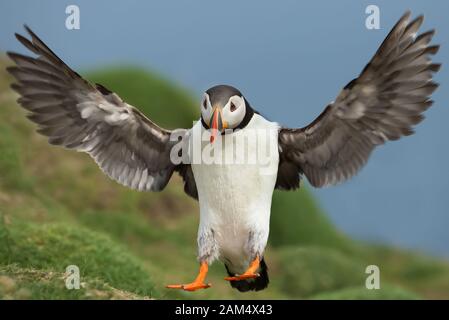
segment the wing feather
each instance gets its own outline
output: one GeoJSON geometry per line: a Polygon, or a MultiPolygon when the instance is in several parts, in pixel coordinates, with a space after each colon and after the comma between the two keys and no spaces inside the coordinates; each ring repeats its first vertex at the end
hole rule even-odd
{"type": "MultiPolygon", "coordinates": [[[[170,139],[171,131],[159,127],[135,108],[125,102],[116,94],[99,84],[93,86],[71,69],[26,26],[25,27],[32,40],[16,33],[16,38],[37,57],[31,57],[8,51],[8,55],[17,65],[8,68],[9,73],[18,81],[10,86],[20,95],[18,102],[22,107],[29,111],[28,118],[38,125],[38,132],[48,137],[49,143],[88,153],[95,161],[106,175],[123,185],[138,190],[160,191],[165,187],[174,171],[187,172],[170,162],[170,150],[174,143],[170,139]]],[[[193,175],[184,177],[190,188],[190,195],[195,196],[196,188],[193,175]]],[[[179,128],[182,135],[187,131],[179,128]]]]}
{"type": "Polygon", "coordinates": [[[336,98],[315,121],[303,128],[294,129],[282,128],[279,133],[280,157],[280,167],[290,167],[288,174],[279,170],[277,187],[283,189],[294,189],[299,187],[299,178],[293,184],[284,182],[289,181],[283,174],[305,175],[311,184],[316,187],[336,184],[352,177],[364,166],[374,148],[389,140],[394,140],[413,134],[413,126],[422,121],[424,117],[422,113],[432,105],[431,94],[439,87],[432,79],[433,74],[439,70],[440,64],[432,63],[431,56],[438,52],[439,45],[429,45],[435,32],[432,30],[416,35],[423,21],[422,15],[410,22],[410,12],[406,12],[399,20],[382,43],[376,53],[357,78],[348,83],[336,98]],[[290,168],[297,168],[295,172],[290,168]]]}

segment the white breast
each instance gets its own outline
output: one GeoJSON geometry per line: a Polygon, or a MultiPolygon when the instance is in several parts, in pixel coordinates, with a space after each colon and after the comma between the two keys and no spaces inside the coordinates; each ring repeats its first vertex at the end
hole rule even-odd
{"type": "MultiPolygon", "coordinates": [[[[262,252],[265,247],[269,230],[269,221],[272,195],[276,181],[279,158],[278,147],[278,125],[265,119],[258,114],[254,114],[253,118],[245,128],[234,133],[223,135],[214,142],[214,150],[210,150],[211,146],[207,138],[201,143],[202,163],[198,163],[199,147],[196,151],[197,158],[192,157],[192,167],[198,191],[200,208],[200,222],[199,235],[203,230],[213,229],[219,249],[220,256],[228,260],[234,260],[247,254],[248,248],[246,248],[249,232],[258,232],[262,235],[259,245],[262,252]],[[221,153],[221,157],[204,159],[204,155],[216,155],[221,153]],[[247,141],[242,146],[242,140],[247,141]]],[[[198,122],[192,130],[193,136],[205,133],[202,125],[198,122]]],[[[197,140],[193,145],[200,145],[197,140]]]]}

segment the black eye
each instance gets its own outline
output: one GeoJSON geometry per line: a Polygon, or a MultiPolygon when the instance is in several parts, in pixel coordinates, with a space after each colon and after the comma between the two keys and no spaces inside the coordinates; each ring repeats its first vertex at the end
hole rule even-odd
{"type": "Polygon", "coordinates": [[[206,109],[207,109],[207,101],[205,98],[203,101],[203,108],[206,109]]]}
{"type": "Polygon", "coordinates": [[[230,111],[233,112],[237,109],[234,103],[232,102],[231,101],[230,107],[230,111]]]}

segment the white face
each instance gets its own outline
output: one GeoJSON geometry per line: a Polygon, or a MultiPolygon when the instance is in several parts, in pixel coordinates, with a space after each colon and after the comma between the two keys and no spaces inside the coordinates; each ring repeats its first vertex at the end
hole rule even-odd
{"type": "Polygon", "coordinates": [[[233,129],[237,127],[243,120],[245,116],[246,112],[246,106],[244,98],[237,95],[231,96],[228,101],[224,106],[213,106],[211,105],[209,97],[207,93],[205,93],[201,104],[201,112],[203,120],[209,125],[211,120],[212,115],[215,108],[221,109],[221,115],[222,119],[225,129],[233,129]]]}

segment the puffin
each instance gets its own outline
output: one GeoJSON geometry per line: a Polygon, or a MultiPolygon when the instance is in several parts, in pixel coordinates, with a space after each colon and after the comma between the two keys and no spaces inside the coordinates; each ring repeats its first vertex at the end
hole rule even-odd
{"type": "Polygon", "coordinates": [[[126,187],[141,191],[162,191],[175,172],[181,176],[185,193],[198,200],[200,216],[197,240],[199,272],[192,282],[168,285],[167,288],[194,291],[211,287],[206,278],[209,267],[216,259],[224,263],[228,276],[224,279],[240,292],[264,290],[269,284],[268,270],[264,255],[268,239],[271,205],[274,190],[296,190],[305,177],[311,186],[318,188],[338,184],[351,178],[364,166],[375,147],[413,133],[414,126],[423,120],[423,114],[433,103],[430,97],[439,85],[431,79],[441,66],[430,58],[438,52],[439,46],[430,44],[435,30],[417,34],[423,22],[423,16],[412,19],[408,10],[393,27],[372,58],[359,75],[344,86],[337,96],[312,123],[304,127],[288,128],[267,119],[254,109],[238,89],[229,85],[216,85],[205,91],[199,105],[200,117],[191,128],[164,129],[103,85],[90,83],[69,67],[29,28],[25,25],[29,38],[16,34],[17,40],[32,52],[32,56],[11,52],[6,53],[15,64],[7,69],[16,80],[10,87],[19,94],[18,104],[28,111],[27,117],[39,126],[37,131],[48,138],[48,143],[89,154],[107,176],[126,187]]]}

